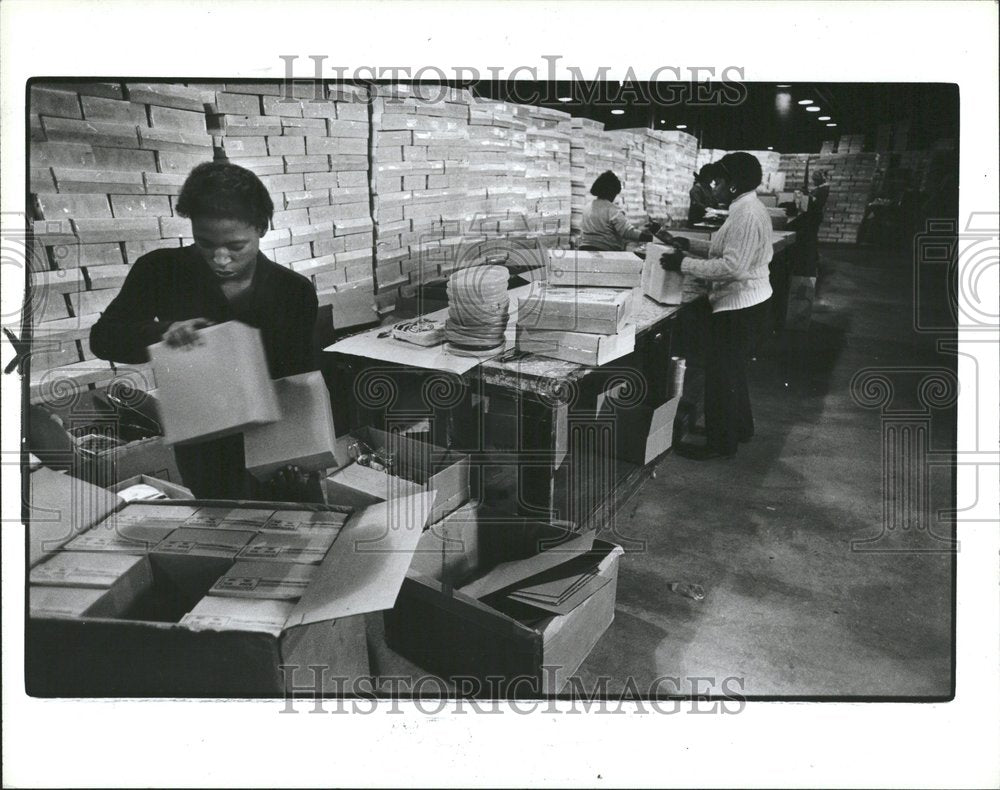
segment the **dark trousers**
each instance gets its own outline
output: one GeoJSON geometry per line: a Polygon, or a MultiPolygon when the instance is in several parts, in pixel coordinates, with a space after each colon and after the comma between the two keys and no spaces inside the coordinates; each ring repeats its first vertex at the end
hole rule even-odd
{"type": "Polygon", "coordinates": [[[765,302],[749,308],[713,313],[709,323],[705,391],[705,417],[707,444],[711,449],[726,454],[736,452],[739,442],[748,440],[754,435],[754,424],[748,389],[748,364],[752,342],[770,305],[765,302]]]}
{"type": "Polygon", "coordinates": [[[245,464],[243,434],[236,434],[216,439],[175,446],[175,458],[183,482],[198,499],[256,499],[259,495],[255,481],[246,469],[245,464]]]}

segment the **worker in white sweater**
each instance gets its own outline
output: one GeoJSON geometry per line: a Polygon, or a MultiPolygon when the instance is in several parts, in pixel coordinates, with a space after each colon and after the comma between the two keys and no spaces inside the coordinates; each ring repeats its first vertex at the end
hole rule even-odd
{"type": "Polygon", "coordinates": [[[718,199],[729,199],[729,216],[708,245],[707,258],[695,258],[681,250],[662,255],[661,264],[668,271],[682,272],[710,283],[709,299],[712,310],[706,356],[705,423],[707,441],[704,447],[682,444],[677,448],[679,453],[699,459],[729,457],[736,453],[739,443],[747,441],[755,434],[747,380],[747,371],[751,341],[761,324],[772,292],[769,282],[769,266],[773,251],[771,218],[755,192],[763,177],[759,160],[746,152],[726,154],[717,164],[716,191],[718,199]]]}

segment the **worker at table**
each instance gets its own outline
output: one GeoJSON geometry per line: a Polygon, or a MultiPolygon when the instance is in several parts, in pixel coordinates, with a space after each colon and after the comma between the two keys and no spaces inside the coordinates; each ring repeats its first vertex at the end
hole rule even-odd
{"type": "Polygon", "coordinates": [[[599,175],[592,185],[590,192],[595,198],[585,211],[581,225],[581,234],[578,248],[582,251],[624,251],[628,242],[649,242],[660,229],[659,223],[650,221],[648,231],[639,230],[628,219],[623,209],[614,203],[622,189],[622,185],[615,173],[609,170],[599,175]]]}
{"type": "Polygon", "coordinates": [[[713,186],[716,169],[714,165],[710,163],[703,166],[695,176],[695,182],[689,193],[690,201],[687,222],[689,227],[704,220],[708,209],[715,209],[720,207],[715,197],[713,186]]]}
{"type": "MultiPolygon", "coordinates": [[[[236,320],[260,329],[271,378],[282,378],[316,369],[312,340],[319,306],[316,293],[310,280],[269,260],[259,251],[260,239],[267,232],[275,208],[265,186],[254,173],[228,162],[206,162],[195,167],[187,178],[176,201],[176,214],[190,219],[194,245],[155,250],[140,257],[131,268],[120,291],[91,329],[90,348],[97,357],[119,363],[139,364],[149,361],[147,347],[162,341],[178,348],[199,343],[198,331],[215,323],[236,320]]],[[[268,485],[260,485],[246,472],[242,433],[175,447],[176,461],[183,480],[197,498],[270,499],[293,496],[304,481],[291,469],[282,470],[268,485]]]]}
{"type": "Polygon", "coordinates": [[[798,256],[793,274],[803,276],[816,276],[818,269],[818,232],[823,220],[825,207],[829,197],[830,187],[828,171],[815,170],[811,177],[813,188],[808,194],[806,210],[790,220],[787,227],[796,232],[796,248],[798,256]]]}
{"type": "Polygon", "coordinates": [[[682,444],[676,447],[679,454],[700,460],[733,456],[737,451],[739,443],[749,441],[755,433],[747,380],[750,345],[766,310],[766,304],[771,295],[768,266],[773,253],[771,218],[755,192],[763,177],[759,161],[751,153],[730,153],[717,163],[716,184],[717,197],[731,197],[728,219],[712,237],[706,259],[693,258],[679,249],[661,256],[661,265],[668,271],[680,272],[708,281],[711,285],[708,296],[712,311],[708,330],[704,403],[706,442],[704,446],[682,444]]]}

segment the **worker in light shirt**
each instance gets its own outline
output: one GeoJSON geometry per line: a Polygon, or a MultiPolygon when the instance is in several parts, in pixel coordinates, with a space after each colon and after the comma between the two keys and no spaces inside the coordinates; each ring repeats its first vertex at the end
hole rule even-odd
{"type": "Polygon", "coordinates": [[[760,161],[746,152],[726,154],[716,165],[716,192],[718,200],[729,199],[729,217],[712,238],[705,259],[692,257],[679,249],[661,256],[661,265],[665,270],[683,273],[710,282],[709,298],[712,313],[709,325],[704,403],[706,446],[682,444],[677,447],[679,453],[698,460],[734,456],[740,442],[750,441],[755,431],[748,389],[747,372],[751,342],[767,310],[766,304],[772,293],[769,281],[769,265],[773,252],[771,218],[755,192],[762,179],[760,161]]]}
{"type": "Polygon", "coordinates": [[[627,242],[650,242],[661,227],[657,222],[649,222],[649,231],[641,231],[629,221],[623,209],[614,203],[622,188],[622,184],[613,171],[604,171],[595,181],[590,191],[595,198],[585,211],[582,222],[578,249],[582,251],[625,251],[627,242]]]}

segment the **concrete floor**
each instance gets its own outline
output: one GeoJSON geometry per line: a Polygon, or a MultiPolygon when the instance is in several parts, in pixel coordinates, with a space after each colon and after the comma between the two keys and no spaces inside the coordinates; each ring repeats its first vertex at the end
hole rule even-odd
{"type": "MultiPolygon", "coordinates": [[[[852,550],[852,541],[880,536],[883,522],[882,419],[879,409],[862,408],[852,397],[850,384],[859,369],[882,366],[951,367],[955,359],[935,350],[941,335],[921,335],[912,330],[912,266],[906,258],[852,248],[823,249],[821,290],[808,333],[789,333],[764,345],[751,369],[751,393],[758,435],[732,459],[698,463],[669,454],[619,516],[616,529],[622,537],[647,541],[645,550],[628,552],[621,560],[615,621],[578,672],[579,681],[589,690],[606,677],[610,694],[631,682],[642,694],[659,675],[679,678],[685,694],[693,688],[690,677],[708,677],[698,687],[722,694],[724,679],[748,696],[949,696],[952,679],[952,556],[924,530],[897,530],[868,545],[869,551],[852,550]],[[702,584],[706,598],[697,602],[668,589],[670,581],[702,584]]],[[[953,484],[947,467],[928,473],[931,512],[949,506],[953,484]]],[[[954,446],[953,411],[933,412],[931,447],[954,446]]],[[[914,370],[894,374],[894,408],[916,407],[916,379],[902,379],[914,370]]]]}

